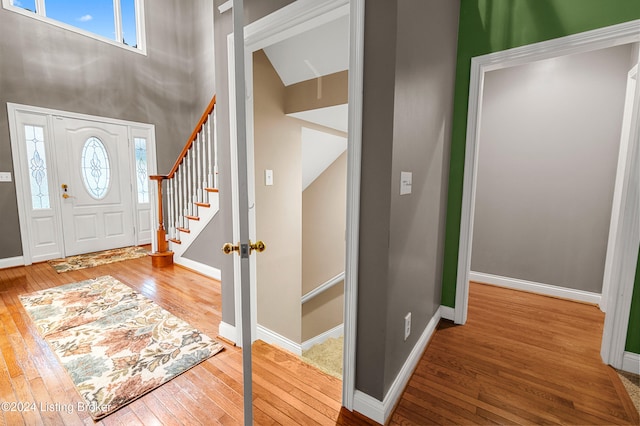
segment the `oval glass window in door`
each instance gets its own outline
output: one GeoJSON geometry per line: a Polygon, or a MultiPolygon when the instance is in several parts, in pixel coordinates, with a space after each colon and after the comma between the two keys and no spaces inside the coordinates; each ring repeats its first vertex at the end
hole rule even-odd
{"type": "Polygon", "coordinates": [[[105,197],[108,191],[110,183],[110,165],[108,153],[102,141],[96,137],[91,137],[86,140],[82,151],[81,162],[81,174],[86,189],[91,196],[95,199],[101,199],[105,197]]]}

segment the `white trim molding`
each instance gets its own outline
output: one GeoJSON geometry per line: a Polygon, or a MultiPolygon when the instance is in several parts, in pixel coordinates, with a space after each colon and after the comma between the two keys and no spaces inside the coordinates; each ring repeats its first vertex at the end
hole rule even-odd
{"type": "Polygon", "coordinates": [[[219,281],[221,281],[221,271],[216,268],[193,260],[183,257],[178,257],[174,260],[176,264],[182,267],[219,281]]]}
{"type": "Polygon", "coordinates": [[[344,281],[345,273],[341,271],[341,273],[323,283],[314,289],[303,295],[301,299],[301,303],[303,304],[314,298],[320,294],[326,291],[337,284],[344,281]]]}
{"type": "Polygon", "coordinates": [[[295,354],[299,356],[302,355],[302,349],[301,344],[295,342],[265,327],[258,324],[256,328],[256,338],[265,342],[269,344],[277,346],[282,349],[286,350],[295,354]]]}
{"type": "Polygon", "coordinates": [[[640,354],[629,352],[624,352],[622,365],[621,370],[629,372],[635,374],[640,375],[640,354]]]}
{"type": "Polygon", "coordinates": [[[344,324],[339,324],[339,325],[329,330],[314,337],[303,342],[301,346],[302,351],[305,351],[316,345],[323,343],[330,338],[338,338],[344,334],[344,324]]]}
{"type": "Polygon", "coordinates": [[[441,318],[444,319],[452,321],[456,320],[455,319],[455,309],[447,306],[441,305],[440,308],[441,318]]]}
{"type": "Polygon", "coordinates": [[[597,293],[563,287],[513,278],[506,277],[472,271],[469,274],[470,281],[523,291],[554,297],[598,305],[601,299],[601,295],[597,293]]]}
{"type": "Polygon", "coordinates": [[[441,310],[440,306],[425,328],[425,329],[415,345],[382,401],[372,397],[360,391],[355,390],[354,401],[354,410],[381,424],[385,424],[390,417],[416,367],[418,364],[428,344],[435,332],[438,324],[441,318],[441,310]]]}
{"type": "Polygon", "coordinates": [[[19,256],[15,257],[7,258],[0,259],[0,269],[2,269],[25,265],[25,261],[23,256],[19,256]]]}
{"type": "Polygon", "coordinates": [[[221,321],[219,325],[219,328],[218,335],[234,343],[235,344],[237,344],[236,339],[237,335],[236,334],[236,327],[227,323],[223,321],[221,321]]]}

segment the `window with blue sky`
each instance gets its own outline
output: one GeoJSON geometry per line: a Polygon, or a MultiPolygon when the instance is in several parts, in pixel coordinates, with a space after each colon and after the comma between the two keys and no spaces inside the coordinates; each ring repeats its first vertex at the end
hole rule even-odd
{"type": "Polygon", "coordinates": [[[11,0],[11,5],[37,14],[93,34],[131,46],[138,47],[138,33],[136,14],[136,0],[11,0]]]}

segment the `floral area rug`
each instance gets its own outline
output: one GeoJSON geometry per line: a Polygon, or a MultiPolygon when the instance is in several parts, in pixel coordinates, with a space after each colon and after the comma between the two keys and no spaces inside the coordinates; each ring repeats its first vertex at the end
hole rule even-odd
{"type": "Polygon", "coordinates": [[[173,315],[139,293],[109,275],[93,279],[65,285],[20,296],[21,302],[43,337],[60,360],[86,404],[86,409],[94,419],[98,419],[118,409],[217,353],[223,349],[222,345],[173,315]]]}
{"type": "Polygon", "coordinates": [[[92,267],[125,260],[133,259],[145,256],[150,252],[143,247],[126,247],[98,252],[73,256],[62,259],[54,259],[47,262],[59,273],[92,267]]]}

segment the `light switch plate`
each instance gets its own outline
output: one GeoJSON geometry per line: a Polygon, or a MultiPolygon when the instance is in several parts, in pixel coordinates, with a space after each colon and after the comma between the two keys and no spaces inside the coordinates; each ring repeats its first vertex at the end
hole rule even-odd
{"type": "Polygon", "coordinates": [[[412,182],[412,173],[410,172],[401,172],[400,187],[400,195],[404,195],[411,194],[412,182]]]}
{"type": "Polygon", "coordinates": [[[273,170],[271,170],[267,169],[266,171],[265,169],[265,186],[272,186],[273,184],[273,170]]]}
{"type": "Polygon", "coordinates": [[[0,172],[0,182],[10,182],[12,181],[12,177],[11,172],[0,172]]]}

